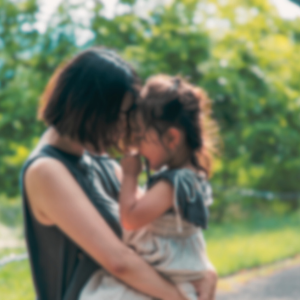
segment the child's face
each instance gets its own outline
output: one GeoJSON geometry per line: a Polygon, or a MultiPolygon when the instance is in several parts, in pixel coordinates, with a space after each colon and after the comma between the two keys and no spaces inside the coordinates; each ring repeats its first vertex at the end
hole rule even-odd
{"type": "Polygon", "coordinates": [[[169,154],[167,150],[164,146],[160,137],[157,132],[153,129],[149,129],[144,133],[144,137],[140,140],[139,145],[139,153],[146,158],[149,162],[150,168],[154,170],[158,170],[168,162],[169,158],[169,154]]]}
{"type": "Polygon", "coordinates": [[[158,170],[168,162],[170,154],[169,155],[168,149],[164,146],[163,141],[163,137],[160,137],[158,133],[154,129],[150,128],[147,129],[142,121],[141,116],[138,119],[138,125],[139,129],[137,135],[137,142],[140,155],[144,156],[149,162],[150,168],[154,170],[158,170]]]}

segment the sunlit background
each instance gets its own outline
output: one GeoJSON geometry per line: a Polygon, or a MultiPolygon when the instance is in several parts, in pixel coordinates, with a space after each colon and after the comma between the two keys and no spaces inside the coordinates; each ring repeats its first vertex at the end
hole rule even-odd
{"type": "Polygon", "coordinates": [[[209,254],[220,275],[225,276],[247,268],[264,265],[300,254],[300,201],[300,80],[300,7],[288,0],[167,0],[163,1],[129,0],[63,0],[0,0],[0,299],[33,299],[33,290],[27,261],[24,257],[25,250],[22,229],[22,219],[18,177],[22,165],[45,128],[43,124],[36,120],[36,110],[40,96],[47,81],[57,66],[83,49],[95,45],[103,45],[114,49],[135,67],[143,80],[156,73],[180,74],[207,91],[213,102],[214,117],[219,124],[222,143],[214,164],[214,174],[211,180],[213,186],[215,202],[211,209],[210,227],[206,234],[209,254]],[[21,261],[17,261],[1,266],[1,261],[9,261],[10,257],[19,257],[21,261]]]}

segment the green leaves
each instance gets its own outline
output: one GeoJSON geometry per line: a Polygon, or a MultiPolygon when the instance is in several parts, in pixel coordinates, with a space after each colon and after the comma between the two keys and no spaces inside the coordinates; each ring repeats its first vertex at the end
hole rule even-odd
{"type": "Polygon", "coordinates": [[[59,21],[54,28],[49,27],[45,34],[41,34],[35,29],[36,17],[38,10],[37,2],[35,0],[11,2],[1,0],[0,5],[0,48],[0,160],[0,190],[10,196],[18,195],[18,175],[21,166],[35,143],[37,138],[42,132],[44,126],[36,121],[37,109],[39,98],[47,81],[56,67],[65,59],[70,52],[75,53],[75,40],[72,36],[59,31],[63,22],[59,21]]]}
{"type": "Polygon", "coordinates": [[[300,45],[300,20],[288,21],[280,19],[274,7],[266,0],[243,1],[239,0],[226,1],[214,0],[199,1],[193,0],[178,0],[162,2],[156,6],[146,1],[144,6],[139,6],[139,1],[127,0],[120,1],[114,17],[109,19],[103,12],[103,4],[96,0],[90,5],[75,5],[65,0],[52,17],[44,34],[35,29],[36,15],[38,8],[36,0],[15,2],[0,0],[0,189],[6,193],[15,194],[17,174],[25,153],[31,149],[44,128],[42,124],[36,122],[36,111],[39,97],[47,81],[57,66],[80,50],[78,45],[79,29],[91,33],[88,41],[82,48],[94,45],[101,45],[115,49],[136,68],[143,79],[158,73],[180,74],[207,90],[213,101],[214,115],[220,125],[223,144],[222,155],[216,163],[216,171],[213,181],[214,185],[241,186],[274,191],[298,191],[300,145],[300,94],[299,89],[300,67],[299,61],[300,45]],[[84,13],[87,22],[79,20],[74,12],[80,8],[84,13]]]}

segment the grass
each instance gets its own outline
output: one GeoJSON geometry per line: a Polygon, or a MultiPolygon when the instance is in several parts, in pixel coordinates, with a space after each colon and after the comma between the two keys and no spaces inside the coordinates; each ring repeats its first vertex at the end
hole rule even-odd
{"type": "Polygon", "coordinates": [[[21,225],[22,223],[22,208],[20,202],[21,202],[20,198],[10,199],[9,200],[5,197],[1,195],[0,196],[0,223],[6,226],[11,227],[17,227],[21,225]]]}
{"type": "Polygon", "coordinates": [[[27,260],[25,261],[11,263],[5,266],[0,269],[0,291],[1,299],[10,300],[31,300],[35,299],[34,294],[32,282],[30,275],[29,264],[27,260]]]}
{"type": "Polygon", "coordinates": [[[12,254],[12,253],[17,255],[22,254],[26,252],[26,249],[23,247],[20,247],[12,249],[8,248],[0,249],[0,260],[12,254]]]}
{"type": "Polygon", "coordinates": [[[259,216],[250,220],[242,222],[212,226],[205,234],[207,242],[207,248],[210,259],[216,267],[220,276],[228,275],[241,270],[268,264],[290,257],[294,256],[300,253],[300,241],[299,237],[300,227],[300,213],[298,212],[291,215],[276,217],[270,217],[266,218],[259,216]]]}
{"type": "MultiPolygon", "coordinates": [[[[300,253],[300,241],[299,237],[300,227],[300,212],[292,214],[278,217],[265,217],[260,215],[249,220],[232,223],[218,224],[211,224],[209,229],[205,233],[207,243],[208,253],[220,276],[225,276],[241,270],[269,264],[290,257],[294,256],[300,253]]],[[[0,269],[0,291],[1,299],[12,300],[32,300],[34,296],[28,263],[28,261],[22,261],[8,264],[0,269]]],[[[8,254],[8,250],[2,250],[0,253],[0,258],[8,254]]],[[[15,253],[23,252],[20,248],[13,251],[15,253]]]]}

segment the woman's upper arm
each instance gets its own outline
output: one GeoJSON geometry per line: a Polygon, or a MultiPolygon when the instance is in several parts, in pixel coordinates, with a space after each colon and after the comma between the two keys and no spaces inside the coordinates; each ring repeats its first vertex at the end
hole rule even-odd
{"type": "Polygon", "coordinates": [[[25,183],[27,194],[32,210],[41,212],[49,220],[60,229],[99,263],[108,270],[112,268],[118,268],[118,260],[115,260],[127,249],[115,234],[89,200],[74,178],[62,163],[54,159],[48,158],[42,158],[33,163],[28,169],[25,175],[25,183]]]}

